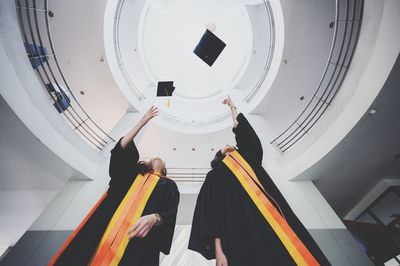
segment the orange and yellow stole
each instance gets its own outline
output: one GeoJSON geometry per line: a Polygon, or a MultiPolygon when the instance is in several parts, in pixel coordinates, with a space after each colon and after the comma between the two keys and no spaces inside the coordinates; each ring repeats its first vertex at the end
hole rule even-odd
{"type": "Polygon", "coordinates": [[[53,257],[48,264],[48,266],[54,266],[57,261],[61,255],[65,250],[77,234],[87,222],[89,219],[97,209],[106,197],[108,193],[107,194],[107,190],[101,197],[90,211],[81,222],[73,232],[67,239],[62,246],[58,251],[53,257]]]}
{"type": "Polygon", "coordinates": [[[319,265],[318,262],[307,248],[302,242],[287,222],[284,217],[275,207],[271,202],[266,195],[268,195],[258,179],[253,169],[239,153],[237,150],[225,157],[223,161],[236,177],[246,191],[265,219],[270,225],[285,247],[297,265],[319,265]]]}
{"type": "Polygon", "coordinates": [[[94,254],[89,265],[94,266],[98,266],[102,265],[106,266],[111,265],[118,265],[119,263],[130,240],[127,235],[129,228],[133,226],[136,221],[140,218],[149,198],[155,187],[159,179],[159,176],[147,173],[144,176],[140,174],[138,175],[123,199],[112,217],[94,254]]]}
{"type": "MultiPolygon", "coordinates": [[[[127,235],[127,232],[142,215],[142,213],[160,177],[154,174],[148,173],[144,175],[139,174],[134,181],[113,215],[92,258],[89,264],[94,266],[105,265],[118,265],[130,240],[127,235]]],[[[107,195],[106,191],[96,204],[70,236],[48,265],[53,266],[65,249],[95,211],[107,195]]]]}

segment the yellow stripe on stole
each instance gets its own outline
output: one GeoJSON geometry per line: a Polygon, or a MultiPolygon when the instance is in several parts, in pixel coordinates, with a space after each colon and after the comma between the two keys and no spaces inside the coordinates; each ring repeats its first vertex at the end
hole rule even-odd
{"type": "Polygon", "coordinates": [[[105,231],[91,262],[91,265],[117,265],[122,257],[127,245],[129,241],[128,237],[125,232],[121,232],[126,235],[124,235],[121,242],[117,247],[113,245],[106,247],[103,246],[108,238],[112,237],[115,239],[119,233],[124,221],[127,219],[131,220],[128,228],[136,222],[141,216],[145,206],[159,179],[157,175],[147,174],[143,176],[139,173],[138,175],[116,210],[105,231]],[[100,254],[103,258],[99,262],[99,256],[100,254]],[[115,236],[109,235],[114,231],[115,236]],[[130,212],[132,218],[127,217],[130,212]],[[133,207],[133,215],[131,212],[133,207]],[[121,216],[125,214],[125,218],[121,216]],[[114,227],[118,225],[118,229],[114,227]],[[113,250],[117,250],[114,254],[113,250]],[[142,195],[143,193],[143,197],[139,198],[142,195]],[[142,191],[144,189],[147,191],[142,191]]]}
{"type": "MultiPolygon", "coordinates": [[[[303,255],[306,257],[303,257],[302,253],[299,251],[294,242],[299,241],[299,239],[294,239],[283,229],[279,223],[274,217],[262,201],[260,197],[265,197],[264,201],[265,200],[270,202],[252,180],[251,182],[244,176],[248,176],[244,169],[236,162],[232,158],[226,157],[224,160],[224,162],[228,167],[235,175],[257,207],[260,212],[270,225],[289,253],[297,265],[319,265],[319,263],[314,259],[310,253],[303,255]]],[[[247,168],[246,170],[256,177],[254,171],[246,161],[240,155],[236,150],[232,155],[235,159],[239,159],[242,164],[247,168]]],[[[270,203],[273,209],[275,207],[270,203]]],[[[258,178],[255,182],[259,182],[258,178]]],[[[304,252],[305,247],[303,247],[304,252]]]]}
{"type": "MultiPolygon", "coordinates": [[[[139,203],[139,204],[135,210],[136,210],[131,222],[128,228],[132,227],[135,223],[141,216],[149,198],[153,191],[159,179],[159,177],[155,175],[150,175],[149,186],[145,193],[144,197],[139,203]]],[[[127,236],[123,238],[122,242],[118,248],[117,252],[111,264],[112,265],[118,265],[129,242],[129,241],[133,241],[133,239],[129,240],[128,236],[127,236]]]]}
{"type": "Polygon", "coordinates": [[[111,230],[112,230],[120,216],[126,206],[127,203],[134,193],[138,188],[140,184],[140,183],[144,181],[143,176],[144,175],[138,174],[136,178],[126,194],[121,202],[118,207],[116,211],[112,217],[104,233],[99,245],[97,246],[99,247],[95,254],[97,254],[94,256],[97,256],[100,248],[102,246],[109,235],[111,230]]]}

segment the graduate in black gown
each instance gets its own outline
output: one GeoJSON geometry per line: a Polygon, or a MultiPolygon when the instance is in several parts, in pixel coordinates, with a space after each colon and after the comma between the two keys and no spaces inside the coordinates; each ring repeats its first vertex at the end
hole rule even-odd
{"type": "Polygon", "coordinates": [[[328,261],[309,233],[294,213],[272,180],[262,166],[263,150],[260,140],[246,118],[242,113],[237,114],[236,108],[229,97],[223,103],[229,105],[235,125],[232,130],[235,135],[237,147],[227,145],[217,152],[215,158],[211,163],[212,169],[207,175],[204,183],[199,193],[195,209],[189,243],[189,249],[199,252],[207,259],[216,259],[216,266],[235,265],[239,266],[278,265],[331,265],[328,261]],[[279,237],[267,220],[263,217],[259,210],[236,177],[223,161],[228,155],[237,151],[251,167],[265,190],[269,194],[269,198],[276,210],[283,214],[287,222],[314,259],[314,263],[296,263],[279,237]]]}
{"type": "Polygon", "coordinates": [[[165,254],[169,254],[173,236],[179,199],[179,191],[174,181],[165,177],[166,173],[164,162],[158,158],[154,158],[149,162],[139,162],[139,154],[133,139],[144,125],[151,119],[158,114],[157,108],[152,107],[144,116],[137,126],[119,140],[111,151],[111,156],[109,168],[110,181],[108,190],[103,197],[88,215],[78,228],[74,232],[48,265],[89,265],[94,254],[111,219],[119,205],[139,173],[143,174],[150,172],[157,174],[159,178],[150,195],[141,216],[125,235],[129,240],[118,265],[127,265],[154,266],[159,265],[159,255],[160,251],[165,254]]]}

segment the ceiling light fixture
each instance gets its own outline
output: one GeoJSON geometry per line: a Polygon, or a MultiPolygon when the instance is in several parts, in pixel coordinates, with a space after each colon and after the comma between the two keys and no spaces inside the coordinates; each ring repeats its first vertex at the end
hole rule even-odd
{"type": "Polygon", "coordinates": [[[375,108],[371,108],[373,109],[370,109],[369,114],[373,115],[376,114],[377,110],[375,108]]]}

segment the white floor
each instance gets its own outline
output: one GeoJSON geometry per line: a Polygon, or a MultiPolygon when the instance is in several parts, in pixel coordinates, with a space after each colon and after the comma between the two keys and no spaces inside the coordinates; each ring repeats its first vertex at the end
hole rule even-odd
{"type": "Polygon", "coordinates": [[[208,266],[215,265],[215,260],[207,260],[198,253],[187,249],[191,227],[190,225],[177,225],[175,229],[174,239],[173,242],[170,254],[167,256],[162,256],[160,259],[160,266],[208,266]]]}

